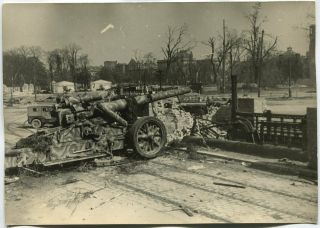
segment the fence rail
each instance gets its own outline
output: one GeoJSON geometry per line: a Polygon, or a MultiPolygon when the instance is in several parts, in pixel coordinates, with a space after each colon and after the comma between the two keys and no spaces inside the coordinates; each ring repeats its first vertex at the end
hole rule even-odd
{"type": "Polygon", "coordinates": [[[270,143],[276,145],[282,145],[290,147],[295,147],[303,149],[307,148],[306,147],[306,115],[300,115],[278,114],[274,114],[270,112],[272,111],[268,111],[264,113],[251,113],[237,112],[236,115],[247,119],[252,122],[253,125],[257,130],[261,140],[261,143],[270,143]]]}

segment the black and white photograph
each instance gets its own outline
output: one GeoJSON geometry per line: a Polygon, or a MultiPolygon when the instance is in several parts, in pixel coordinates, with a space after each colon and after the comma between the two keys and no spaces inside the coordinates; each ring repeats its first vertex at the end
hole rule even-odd
{"type": "Polygon", "coordinates": [[[316,224],[318,217],[316,39],[316,3],[312,1],[244,2],[157,2],[75,3],[2,3],[2,78],[4,145],[4,205],[6,225],[131,224],[219,224],[223,223],[316,224]]]}

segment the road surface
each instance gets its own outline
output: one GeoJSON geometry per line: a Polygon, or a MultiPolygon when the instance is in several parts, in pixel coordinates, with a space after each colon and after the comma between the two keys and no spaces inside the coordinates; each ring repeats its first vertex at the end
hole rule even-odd
{"type": "MultiPolygon", "coordinates": [[[[109,224],[146,223],[159,224],[206,223],[315,223],[317,218],[317,186],[311,181],[294,176],[272,174],[247,167],[239,162],[233,162],[221,159],[213,160],[190,159],[187,153],[179,151],[167,151],[163,156],[150,160],[126,160],[124,164],[119,166],[91,167],[90,163],[83,163],[78,166],[44,171],[42,176],[36,177],[27,172],[22,172],[18,181],[5,186],[5,198],[6,224],[109,224]]],[[[5,114],[5,140],[7,145],[14,145],[15,141],[32,133],[33,129],[22,127],[26,118],[24,109],[6,109],[5,114]]]]}

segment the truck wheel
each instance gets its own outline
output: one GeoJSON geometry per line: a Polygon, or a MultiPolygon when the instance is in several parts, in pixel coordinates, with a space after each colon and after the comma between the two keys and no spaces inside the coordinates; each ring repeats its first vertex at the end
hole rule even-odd
{"type": "Polygon", "coordinates": [[[158,119],[154,117],[142,117],[137,120],[133,125],[129,131],[129,135],[132,148],[139,154],[143,157],[148,158],[152,158],[157,156],[161,152],[167,141],[167,135],[165,125],[158,119]]]}
{"type": "Polygon", "coordinates": [[[41,128],[42,124],[41,120],[39,119],[33,119],[31,123],[32,127],[36,129],[41,128]]]}

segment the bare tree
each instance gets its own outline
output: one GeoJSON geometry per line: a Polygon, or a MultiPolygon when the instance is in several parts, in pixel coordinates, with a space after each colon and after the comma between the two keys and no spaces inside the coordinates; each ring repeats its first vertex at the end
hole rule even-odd
{"type": "Polygon", "coordinates": [[[89,59],[87,54],[84,54],[80,55],[78,62],[79,60],[79,64],[82,69],[86,69],[89,63],[89,59]]]}
{"type": "Polygon", "coordinates": [[[151,52],[147,52],[149,53],[146,53],[143,57],[145,63],[148,68],[150,68],[155,64],[156,60],[156,59],[153,53],[151,52]]]}
{"type": "Polygon", "coordinates": [[[79,73],[78,74],[78,82],[81,83],[82,87],[83,88],[87,89],[91,87],[91,75],[88,70],[87,68],[89,64],[89,59],[87,54],[83,54],[79,57],[78,61],[80,69],[79,73]]]}
{"type": "Polygon", "coordinates": [[[226,38],[227,42],[226,43],[226,47],[225,52],[229,54],[229,59],[227,60],[227,64],[230,72],[230,76],[233,73],[234,69],[241,61],[241,59],[244,53],[245,49],[242,48],[243,39],[241,35],[240,36],[236,33],[235,29],[234,31],[228,31],[227,37],[226,38]]]}
{"type": "Polygon", "coordinates": [[[56,57],[54,52],[52,51],[53,52],[49,52],[47,57],[47,61],[49,70],[51,85],[50,86],[51,92],[53,92],[53,83],[52,85],[54,78],[54,71],[56,67],[56,57]]]}
{"type": "Polygon", "coordinates": [[[168,28],[166,36],[166,41],[165,46],[161,48],[163,53],[165,57],[166,63],[165,75],[167,76],[169,72],[172,65],[176,60],[180,51],[185,50],[185,51],[189,51],[194,47],[193,43],[194,42],[190,40],[186,40],[188,29],[186,24],[182,25],[184,26],[176,27],[168,26],[168,28]]]}
{"type": "Polygon", "coordinates": [[[68,62],[72,79],[74,83],[75,90],[77,89],[76,84],[77,80],[76,77],[77,59],[77,55],[81,48],[79,45],[72,43],[73,44],[69,44],[66,48],[67,51],[68,49],[68,62]]]}
{"type": "Polygon", "coordinates": [[[38,74],[37,76],[37,71],[35,69],[36,64],[39,62],[43,52],[41,48],[42,47],[36,46],[32,46],[28,48],[30,49],[29,50],[30,56],[32,59],[32,66],[33,80],[33,84],[35,100],[37,99],[37,90],[38,90],[37,86],[38,86],[37,82],[38,74]]]}
{"type": "Polygon", "coordinates": [[[142,51],[138,49],[134,49],[136,50],[133,50],[134,54],[134,59],[136,64],[135,67],[135,72],[139,73],[138,74],[138,79],[141,84],[142,78],[141,73],[143,66],[143,60],[141,52],[142,51]]]}
{"type": "Polygon", "coordinates": [[[210,63],[212,68],[212,72],[213,76],[211,76],[211,79],[215,85],[217,83],[218,73],[217,71],[219,70],[221,63],[220,61],[220,64],[217,64],[215,59],[216,49],[216,38],[214,37],[209,37],[207,41],[202,43],[210,48],[211,53],[209,54],[210,56],[210,63]]]}
{"type": "Polygon", "coordinates": [[[22,46],[21,48],[15,49],[10,50],[3,53],[3,80],[7,85],[11,84],[11,89],[10,93],[11,95],[10,102],[10,106],[14,105],[13,104],[13,89],[17,84],[21,85],[21,80],[18,80],[19,74],[20,76],[26,64],[28,55],[28,51],[26,47],[22,46]],[[20,81],[20,83],[16,82],[20,81]]]}
{"type": "Polygon", "coordinates": [[[62,69],[65,73],[66,72],[69,70],[69,51],[67,47],[66,47],[62,49],[61,48],[60,53],[61,59],[62,69]]]}
{"type": "MultiPolygon", "coordinates": [[[[249,22],[250,28],[246,33],[246,39],[244,39],[243,47],[245,48],[251,64],[251,68],[253,73],[253,78],[255,83],[259,83],[261,80],[261,69],[264,59],[270,55],[276,48],[277,40],[277,36],[275,39],[271,36],[264,33],[262,26],[266,19],[261,19],[260,11],[261,9],[261,3],[257,3],[252,6],[252,12],[246,16],[249,22]],[[271,40],[269,42],[264,40],[265,36],[271,40]]],[[[260,92],[260,87],[259,90],[260,92]]]]}
{"type": "Polygon", "coordinates": [[[154,70],[156,66],[156,59],[153,53],[151,52],[147,52],[143,57],[143,61],[145,66],[144,75],[144,81],[148,80],[149,83],[151,80],[151,78],[154,72],[154,70]],[[146,76],[147,74],[147,78],[146,80],[146,76]]]}
{"type": "Polygon", "coordinates": [[[32,46],[28,48],[30,56],[33,57],[40,59],[43,53],[43,49],[42,51],[41,47],[37,46],[32,46]]]}
{"type": "MultiPolygon", "coordinates": [[[[237,35],[236,31],[231,31],[227,29],[224,22],[224,31],[222,35],[218,35],[217,38],[213,36],[208,38],[208,40],[202,43],[210,48],[211,53],[207,56],[210,56],[210,62],[212,67],[213,79],[213,83],[217,83],[217,79],[220,78],[223,80],[224,78],[225,67],[232,67],[235,61],[226,60],[228,53],[233,52],[233,59],[239,59],[243,52],[241,46],[242,41],[242,37],[237,35]]],[[[224,86],[222,84],[222,91],[224,86]]],[[[224,84],[224,82],[221,83],[224,84]]]]}

